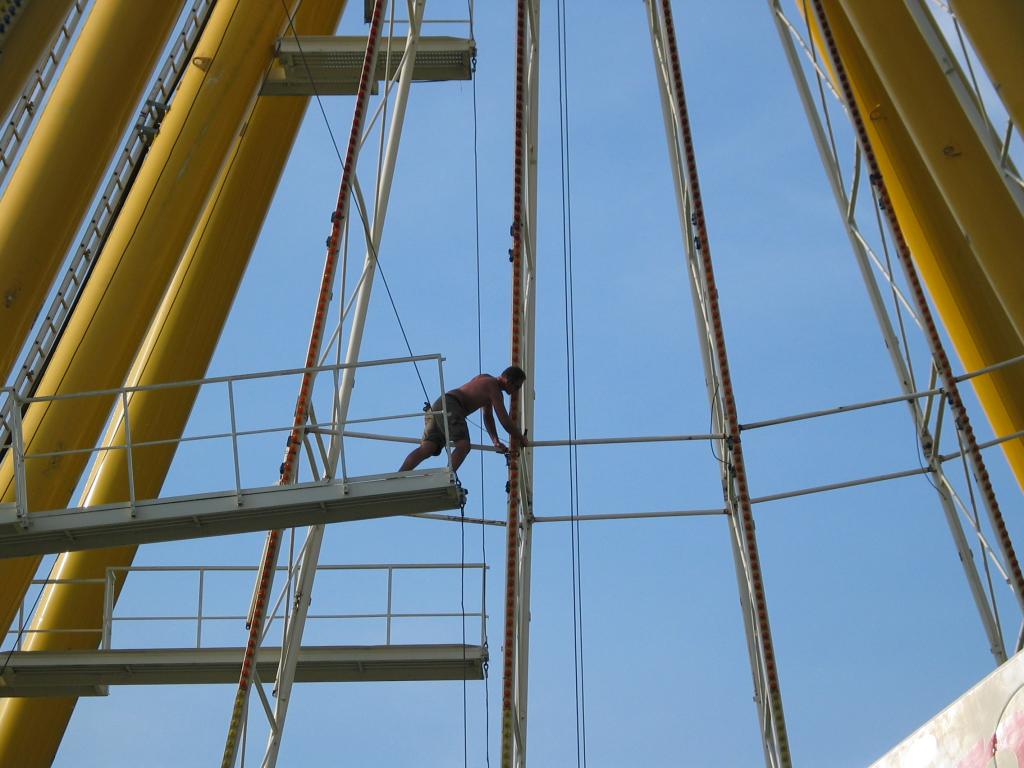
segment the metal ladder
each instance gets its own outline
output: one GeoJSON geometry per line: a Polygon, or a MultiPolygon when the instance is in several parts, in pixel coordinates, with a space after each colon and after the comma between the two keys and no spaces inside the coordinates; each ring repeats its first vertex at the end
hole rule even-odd
{"type": "MultiPolygon", "coordinates": [[[[138,121],[130,133],[106,186],[96,204],[80,244],[71,257],[64,276],[56,289],[49,307],[38,325],[38,332],[28,349],[12,385],[19,397],[32,396],[95,265],[96,258],[102,249],[160,125],[213,6],[215,0],[196,0],[185,19],[177,40],[143,105],[138,121]]],[[[6,450],[11,438],[8,425],[0,423],[0,455],[6,450]]],[[[77,0],[76,7],[83,5],[85,0],[77,0]]],[[[49,57],[54,58],[57,46],[49,57]]],[[[57,40],[60,45],[63,31],[57,40]]],[[[63,44],[66,48],[69,33],[63,44]]]]}
{"type": "Polygon", "coordinates": [[[85,14],[84,10],[87,0],[76,0],[55,37],[50,50],[35,69],[33,75],[11,113],[9,121],[0,138],[0,186],[2,186],[8,172],[13,165],[20,146],[29,133],[34,117],[60,65],[78,26],[85,14]]]}

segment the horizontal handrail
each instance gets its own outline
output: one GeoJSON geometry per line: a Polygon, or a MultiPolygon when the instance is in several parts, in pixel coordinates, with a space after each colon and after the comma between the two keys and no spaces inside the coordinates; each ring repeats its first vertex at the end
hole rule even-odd
{"type": "MultiPolygon", "coordinates": [[[[15,636],[16,647],[20,647],[22,638],[33,635],[91,634],[101,636],[101,649],[110,649],[114,624],[157,622],[194,622],[196,626],[196,648],[202,648],[202,627],[210,623],[245,622],[248,616],[241,614],[213,614],[204,612],[204,599],[209,588],[205,576],[216,573],[253,573],[259,569],[254,565],[168,565],[140,566],[109,566],[103,578],[77,578],[32,579],[31,585],[42,587],[54,585],[69,586],[104,586],[104,613],[99,627],[29,628],[24,608],[20,611],[17,626],[6,632],[7,636],[15,636]],[[195,574],[199,576],[197,587],[197,608],[195,613],[136,615],[114,615],[114,595],[119,582],[123,583],[131,572],[146,573],[195,574]]],[[[490,568],[484,562],[463,563],[400,563],[326,564],[318,565],[317,570],[323,572],[372,572],[387,574],[387,594],[378,599],[386,600],[387,610],[309,614],[308,619],[320,621],[345,621],[370,620],[386,622],[386,644],[391,645],[391,625],[397,620],[451,619],[464,618],[480,621],[482,646],[486,639],[486,571],[490,568]],[[430,571],[441,572],[456,570],[481,571],[481,592],[479,608],[474,610],[394,611],[394,573],[430,571]]],[[[274,611],[273,621],[287,619],[285,612],[274,611]]],[[[276,571],[289,571],[288,566],[277,566],[276,571]]]]}
{"type": "MultiPolygon", "coordinates": [[[[14,505],[16,522],[24,528],[32,527],[30,512],[60,512],[31,506],[29,473],[38,471],[40,461],[48,462],[65,457],[100,458],[118,451],[125,451],[127,466],[127,501],[134,516],[137,503],[145,500],[137,493],[135,473],[139,465],[138,451],[220,441],[212,450],[220,457],[213,464],[218,474],[206,474],[206,482],[242,497],[242,460],[251,461],[252,438],[292,435],[292,422],[267,424],[263,416],[264,409],[253,404],[252,390],[246,392],[241,409],[238,394],[244,390],[243,385],[278,380],[312,374],[319,393],[329,402],[330,421],[320,421],[314,416],[305,429],[312,441],[303,440],[305,450],[302,454],[309,463],[314,481],[348,478],[343,441],[345,430],[335,422],[341,371],[364,370],[412,363],[435,362],[438,370],[435,387],[443,391],[443,355],[434,353],[220,376],[81,392],[23,396],[13,387],[0,387],[0,418],[13,437],[9,446],[0,446],[0,457],[5,450],[10,453],[14,463],[14,505]],[[46,445],[33,450],[23,429],[22,414],[28,406],[40,403],[81,402],[92,398],[115,401],[114,420],[120,420],[121,432],[109,430],[107,442],[89,446],[46,445]],[[132,403],[139,393],[178,392],[185,391],[205,397],[226,398],[224,404],[229,423],[226,427],[219,424],[207,433],[197,434],[195,429],[181,436],[141,434],[132,403]],[[260,416],[252,428],[239,428],[239,421],[252,423],[251,411],[258,408],[260,416]],[[329,451],[321,438],[329,434],[335,443],[329,451]]],[[[277,461],[266,457],[268,442],[257,446],[261,466],[277,466],[277,461]]],[[[418,414],[380,415],[357,421],[363,422],[422,416],[418,414]]]]}
{"type": "Polygon", "coordinates": [[[410,362],[422,362],[430,360],[444,362],[446,358],[439,354],[432,354],[411,356],[298,368],[292,368],[246,374],[240,374],[146,385],[140,385],[75,393],[26,397],[19,396],[13,388],[7,387],[0,388],[0,393],[6,393],[20,403],[46,402],[102,396],[115,396],[119,394],[192,387],[223,383],[255,380],[305,374],[309,373],[316,374],[342,370],[384,366],[410,362]]]}

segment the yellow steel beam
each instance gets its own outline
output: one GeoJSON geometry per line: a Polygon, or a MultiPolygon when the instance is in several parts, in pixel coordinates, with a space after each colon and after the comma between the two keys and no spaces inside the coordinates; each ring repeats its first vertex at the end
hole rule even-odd
{"type": "MultiPolygon", "coordinates": [[[[263,0],[218,0],[176,96],[70,321],[37,390],[40,396],[116,388],[122,384],[238,131],[273,55],[275,37],[284,27],[286,9],[282,3],[263,0]]],[[[28,455],[94,446],[110,411],[112,399],[94,398],[34,404],[25,415],[24,432],[28,455]]],[[[66,455],[54,459],[27,461],[27,500],[30,510],[66,507],[86,462],[85,455],[66,455]]],[[[0,625],[9,626],[39,558],[0,561],[0,625]]],[[[0,468],[0,491],[8,502],[15,496],[10,453],[0,468]]]]}
{"type": "MultiPolygon", "coordinates": [[[[869,59],[853,31],[850,22],[837,0],[823,0],[832,31],[862,114],[868,117],[866,126],[896,212],[915,261],[964,366],[970,371],[1024,354],[1024,346],[974,256],[969,242],[961,231],[869,59]]],[[[997,435],[1024,430],[1024,366],[1016,365],[972,380],[973,385],[997,435]]],[[[1019,483],[1024,487],[1024,445],[1020,439],[1002,445],[1019,483]]],[[[816,47],[822,52],[820,33],[816,25],[811,25],[816,47]]]]}
{"type": "MultiPolygon", "coordinates": [[[[258,102],[204,212],[131,370],[128,382],[132,386],[201,378],[205,373],[308,102],[307,97],[261,97],[258,102]]],[[[77,699],[6,699],[0,706],[0,765],[46,766],[52,761],[77,699]]],[[[181,436],[194,402],[196,390],[175,389],[138,393],[128,403],[133,440],[159,440],[181,436]]],[[[44,630],[99,627],[102,619],[102,587],[61,585],[44,590],[31,629],[44,630]]],[[[130,566],[137,547],[67,553],[59,557],[53,576],[60,579],[103,579],[107,567],[130,566]]],[[[126,453],[114,450],[95,463],[80,503],[97,504],[126,500],[127,470],[126,453]]],[[[134,481],[140,498],[157,496],[174,453],[173,446],[142,449],[133,453],[134,481]]],[[[304,0],[294,22],[299,34],[331,34],[336,27],[346,0],[304,0]]],[[[66,634],[28,634],[25,650],[66,650],[98,647],[99,635],[74,633],[66,634]]],[[[119,408],[108,427],[104,445],[125,444],[124,428],[119,408]]]]}
{"type": "Polygon", "coordinates": [[[966,31],[992,82],[1019,131],[1024,135],[1024,4],[1018,0],[952,0],[951,4],[956,16],[966,31]]]}
{"type": "MultiPolygon", "coordinates": [[[[155,64],[179,14],[183,1],[153,3],[136,0],[108,0],[95,4],[48,103],[0,201],[0,329],[0,378],[6,378],[43,302],[107,166],[135,110],[155,64]]],[[[0,59],[0,74],[7,69],[9,51],[0,59]]],[[[26,14],[50,3],[30,2],[26,14]]]]}
{"type": "Polygon", "coordinates": [[[73,0],[38,0],[25,4],[11,21],[9,30],[0,41],[0,119],[6,116],[13,107],[28,81],[29,75],[45,53],[71,8],[73,0]]]}
{"type": "Polygon", "coordinates": [[[929,47],[905,3],[886,0],[841,0],[841,4],[858,38],[945,200],[971,245],[972,250],[1019,336],[1024,340],[1024,286],[1019,269],[1021,246],[1024,241],[1024,216],[960,102],[940,64],[929,47]]]}

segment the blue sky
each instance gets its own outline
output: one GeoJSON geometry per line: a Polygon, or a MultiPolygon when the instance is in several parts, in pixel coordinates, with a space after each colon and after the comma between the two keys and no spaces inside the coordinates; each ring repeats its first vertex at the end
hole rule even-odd
{"type": "MultiPolygon", "coordinates": [[[[744,422],[894,395],[899,391],[807,127],[766,2],[673,3],[739,413],[744,422]]],[[[858,766],[881,755],[991,670],[992,662],[934,492],[922,476],[756,506],[762,564],[793,754],[797,765],[858,766]]],[[[706,432],[709,418],[643,3],[567,3],[567,23],[578,434],[595,437],[706,432]]],[[[763,760],[725,518],[586,522],[581,541],[587,763],[592,766],[757,765],[763,760]]],[[[380,258],[414,353],[442,353],[449,387],[478,372],[471,84],[414,85],[380,258]]],[[[295,367],[302,363],[340,171],[323,117],[314,105],[308,112],[210,371],[212,376],[295,367]]],[[[289,714],[281,764],[461,765],[463,714],[461,683],[299,684],[289,714]]],[[[113,688],[109,697],[81,701],[57,757],[57,766],[209,764],[221,753],[234,687],[113,688]]],[[[477,12],[483,370],[497,372],[508,363],[514,21],[512,3],[480,3],[477,12]]],[[[466,562],[487,561],[491,676],[488,720],[483,681],[467,684],[469,765],[499,760],[504,530],[397,518],[331,527],[322,563],[460,562],[464,532],[466,562]]],[[[747,433],[745,445],[752,494],[757,496],[918,466],[914,432],[904,406],[892,406],[747,433]]],[[[534,538],[529,757],[532,766],[570,766],[576,759],[570,533],[566,524],[537,524],[534,538]]],[[[555,3],[543,5],[535,437],[564,439],[567,426],[555,3]]],[[[720,507],[719,467],[706,442],[667,445],[590,447],[579,450],[579,511],[586,514],[720,507]]],[[[263,535],[146,546],[137,564],[257,564],[263,535]]],[[[351,415],[418,410],[423,398],[411,369],[360,378],[351,415]]],[[[462,473],[470,490],[468,516],[505,515],[504,464],[498,457],[472,455],[462,473]]],[[[569,510],[567,450],[548,448],[535,453],[535,514],[564,516],[569,510]]],[[[185,582],[142,576],[126,592],[120,609],[177,612],[193,598],[185,582]]],[[[361,355],[367,360],[407,354],[392,308],[377,285],[361,355]]],[[[366,608],[378,583],[319,581],[313,610],[366,608]]],[[[167,494],[190,493],[225,470],[183,450],[164,489],[167,494]]],[[[385,472],[399,465],[405,446],[355,443],[347,447],[351,473],[385,472]]],[[[458,610],[458,580],[405,585],[409,609],[458,610]]],[[[1011,532],[1021,541],[1020,494],[999,452],[986,454],[1011,532]]],[[[295,396],[286,385],[252,402],[250,417],[287,424],[295,396]]],[[[229,578],[216,598],[225,613],[246,611],[251,581],[229,578]]],[[[323,101],[334,136],[348,135],[353,100],[334,96],[323,101]]],[[[280,444],[253,449],[252,476],[276,481],[280,444]]],[[[464,3],[430,0],[428,17],[463,16],[464,3]]],[[[310,642],[339,642],[351,628],[316,627],[310,642]]],[[[1004,588],[999,603],[1011,637],[1019,620],[1004,588]]],[[[910,335],[915,366],[926,371],[924,343],[915,329],[910,335]]],[[[199,401],[193,429],[215,418],[216,406],[199,401]]],[[[341,32],[361,31],[358,3],[351,4],[341,32]]],[[[476,582],[467,578],[467,605],[478,598],[476,582]]],[[[984,436],[989,427],[976,407],[975,426],[984,436]]],[[[223,641],[242,643],[237,625],[223,641]]],[[[412,421],[394,432],[418,434],[412,421]]]]}

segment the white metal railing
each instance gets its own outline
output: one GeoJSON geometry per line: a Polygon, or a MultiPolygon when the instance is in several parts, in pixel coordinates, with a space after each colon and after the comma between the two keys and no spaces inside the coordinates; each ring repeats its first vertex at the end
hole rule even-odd
{"type": "MultiPolygon", "coordinates": [[[[240,444],[248,439],[274,435],[287,437],[292,431],[292,423],[274,423],[253,428],[239,428],[239,394],[246,386],[295,378],[307,372],[314,373],[311,391],[330,417],[318,420],[313,409],[304,434],[304,445],[308,471],[313,483],[329,479],[348,479],[343,439],[347,422],[338,425],[334,419],[340,384],[340,372],[346,369],[366,369],[417,363],[435,363],[437,367],[437,392],[444,392],[443,357],[437,354],[424,355],[255,373],[60,395],[25,397],[12,388],[0,388],[0,423],[11,435],[3,463],[13,462],[14,502],[0,505],[0,509],[13,507],[21,524],[27,527],[29,512],[49,511],[31,506],[28,477],[36,466],[71,456],[86,456],[88,461],[97,461],[113,452],[124,452],[127,464],[127,486],[124,500],[132,505],[147,499],[139,497],[135,475],[140,453],[156,448],[171,446],[176,450],[183,445],[201,443],[223,445],[220,468],[232,472],[219,491],[233,490],[241,499],[243,470],[240,444]],[[27,443],[22,414],[34,403],[106,400],[115,409],[112,422],[122,427],[123,440],[89,447],[72,447],[59,450],[35,450],[27,443]],[[140,393],[179,392],[193,389],[195,402],[219,388],[223,411],[228,417],[228,429],[162,437],[158,439],[139,439],[139,425],[133,422],[133,399],[140,393]],[[325,438],[340,440],[340,467],[328,467],[325,438]]],[[[423,417],[424,411],[377,415],[367,418],[352,419],[351,424],[423,417]]],[[[263,451],[250,462],[257,467],[274,466],[273,461],[263,451]]],[[[438,412],[448,434],[446,401],[441,397],[442,409],[438,412]]],[[[262,415],[266,410],[264,398],[249,407],[262,415]]],[[[282,397],[286,398],[291,389],[282,389],[282,397]]],[[[448,466],[451,458],[450,450],[446,447],[448,466]]]]}
{"type": "MultiPolygon", "coordinates": [[[[31,598],[26,597],[19,610],[17,622],[7,633],[6,650],[22,651],[26,638],[35,635],[89,635],[97,638],[100,650],[115,649],[115,626],[131,624],[161,625],[186,623],[195,625],[195,644],[174,647],[199,649],[224,646],[204,644],[204,628],[235,621],[242,628],[247,618],[245,614],[225,614],[208,611],[211,578],[228,574],[255,574],[257,566],[199,565],[195,566],[124,566],[107,568],[103,578],[79,579],[39,579],[32,582],[33,587],[46,590],[55,587],[67,589],[90,588],[103,590],[101,625],[90,627],[49,627],[44,629],[31,627],[31,598]],[[118,614],[116,610],[118,594],[130,573],[136,574],[131,583],[136,584],[143,575],[192,574],[196,576],[195,613],[118,614]]],[[[480,563],[318,565],[317,570],[322,577],[329,573],[341,576],[356,573],[380,573],[386,575],[386,588],[383,595],[379,595],[380,609],[360,612],[338,612],[310,613],[306,618],[317,623],[367,621],[379,622],[379,645],[392,646],[395,623],[434,621],[436,627],[441,622],[457,619],[478,622],[480,646],[486,645],[486,601],[487,565],[480,563]],[[396,610],[396,573],[441,573],[460,570],[480,572],[480,600],[478,610],[464,611],[459,606],[449,610],[396,610]]],[[[284,608],[277,607],[268,618],[268,631],[274,622],[286,622],[288,605],[284,600],[284,608]]],[[[462,635],[460,631],[452,642],[461,642],[462,635]]],[[[288,567],[280,566],[277,571],[286,571],[288,567]]],[[[321,582],[320,591],[328,587],[321,582]]],[[[157,633],[162,640],[167,634],[157,633]]]]}

